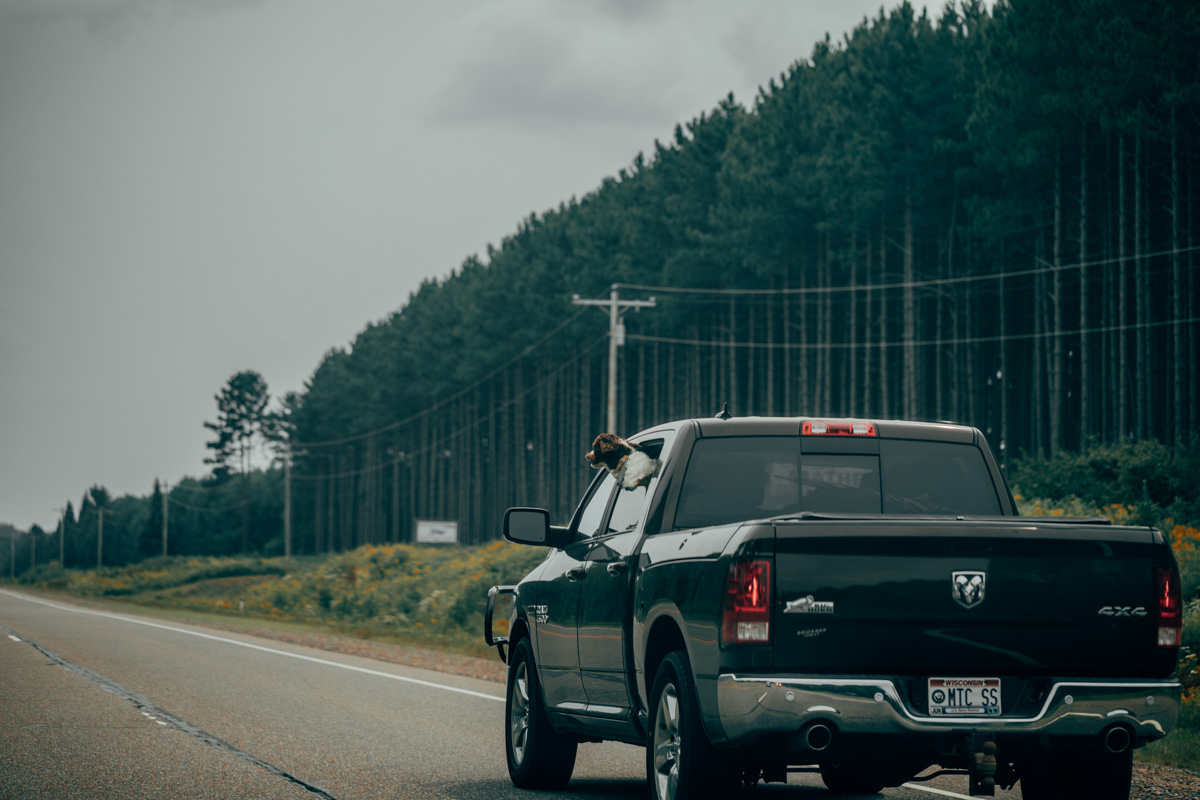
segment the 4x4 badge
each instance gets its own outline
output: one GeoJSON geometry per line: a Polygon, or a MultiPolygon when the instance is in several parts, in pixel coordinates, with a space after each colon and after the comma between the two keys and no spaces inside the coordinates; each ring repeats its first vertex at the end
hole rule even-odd
{"type": "Polygon", "coordinates": [[[982,571],[954,571],[952,575],[952,589],[954,600],[964,607],[969,609],[977,606],[984,600],[986,577],[986,573],[982,571]]]}

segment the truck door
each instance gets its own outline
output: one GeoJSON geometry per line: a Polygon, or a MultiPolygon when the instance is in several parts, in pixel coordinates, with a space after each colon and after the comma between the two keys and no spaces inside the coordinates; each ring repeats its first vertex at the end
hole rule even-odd
{"type": "MultiPolygon", "coordinates": [[[[603,532],[596,537],[587,557],[586,575],[580,590],[578,646],[583,684],[588,700],[588,713],[602,716],[625,717],[632,705],[629,689],[632,670],[627,661],[630,628],[634,562],[632,557],[641,538],[649,501],[658,487],[657,475],[646,485],[631,490],[619,488],[603,532]]],[[[638,442],[647,452],[656,457],[665,450],[662,439],[638,442]]]]}
{"type": "Polygon", "coordinates": [[[608,476],[595,480],[573,519],[576,540],[568,547],[552,552],[537,591],[537,605],[529,609],[536,626],[537,654],[539,673],[547,706],[557,710],[580,713],[586,709],[587,700],[581,679],[577,633],[580,588],[584,583],[586,558],[598,535],[616,482],[608,476]]]}

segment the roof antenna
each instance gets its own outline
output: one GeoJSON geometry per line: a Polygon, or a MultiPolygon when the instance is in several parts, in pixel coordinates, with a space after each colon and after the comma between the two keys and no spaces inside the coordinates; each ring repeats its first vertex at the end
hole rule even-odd
{"type": "Polygon", "coordinates": [[[715,415],[715,418],[726,420],[731,419],[732,415],[729,411],[729,406],[728,402],[724,402],[721,411],[715,415]]]}

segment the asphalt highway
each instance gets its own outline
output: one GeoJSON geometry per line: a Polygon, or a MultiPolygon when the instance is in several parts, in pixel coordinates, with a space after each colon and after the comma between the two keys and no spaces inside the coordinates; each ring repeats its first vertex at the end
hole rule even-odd
{"type": "MultiPolygon", "coordinates": [[[[0,799],[61,800],[119,798],[273,798],[344,800],[434,798],[441,800],[529,800],[646,798],[643,749],[615,743],[581,745],[573,780],[563,793],[523,792],[512,787],[505,768],[503,687],[498,684],[187,625],[84,608],[0,589],[0,799]]],[[[930,784],[890,789],[873,797],[891,800],[932,800],[939,797],[965,797],[965,778],[940,778],[930,784]]],[[[752,798],[832,799],[815,776],[795,775],[786,786],[758,787],[752,798]]],[[[1001,800],[1018,799],[1020,790],[996,793],[1001,800]]]]}

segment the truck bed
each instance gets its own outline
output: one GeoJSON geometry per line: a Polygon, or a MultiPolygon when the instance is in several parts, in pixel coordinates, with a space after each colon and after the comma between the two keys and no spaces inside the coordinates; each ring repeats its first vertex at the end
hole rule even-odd
{"type": "Polygon", "coordinates": [[[1168,677],[1174,666],[1174,652],[1165,649],[1147,658],[1156,641],[1155,564],[1166,545],[1153,529],[1091,524],[1053,523],[1041,518],[952,519],[893,517],[776,520],[774,671],[792,673],[929,675],[931,670],[954,676],[979,675],[1102,677],[1136,675],[1168,677]]]}

